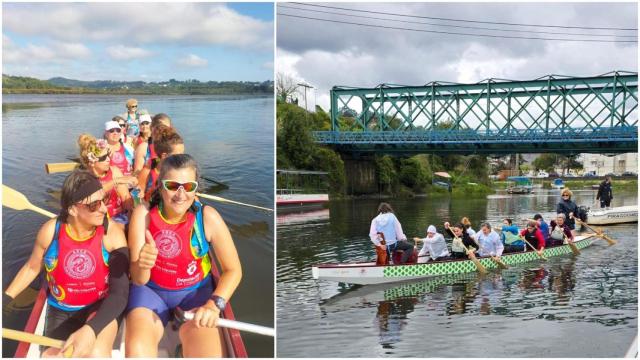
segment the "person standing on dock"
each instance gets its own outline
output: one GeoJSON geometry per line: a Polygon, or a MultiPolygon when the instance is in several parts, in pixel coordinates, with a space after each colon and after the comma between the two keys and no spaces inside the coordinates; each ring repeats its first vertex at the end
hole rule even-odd
{"type": "Polygon", "coordinates": [[[596,199],[600,201],[600,208],[606,208],[610,207],[610,203],[613,198],[611,186],[611,176],[606,176],[604,180],[600,183],[597,194],[596,199]]]}
{"type": "Polygon", "coordinates": [[[371,222],[369,235],[371,240],[376,246],[380,246],[380,242],[378,232],[383,233],[386,244],[387,253],[390,258],[393,253],[398,250],[402,250],[403,254],[400,263],[405,264],[413,252],[413,246],[406,241],[407,239],[403,232],[401,224],[393,212],[392,207],[387,203],[383,202],[379,204],[378,210],[378,214],[371,222]]]}

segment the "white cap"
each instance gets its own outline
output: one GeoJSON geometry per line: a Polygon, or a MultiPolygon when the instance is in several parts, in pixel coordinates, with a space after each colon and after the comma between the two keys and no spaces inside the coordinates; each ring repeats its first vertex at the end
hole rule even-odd
{"type": "Polygon", "coordinates": [[[433,234],[437,233],[436,227],[432,225],[430,225],[427,230],[428,233],[435,233],[433,234]]]}
{"type": "Polygon", "coordinates": [[[139,116],[139,123],[144,122],[151,122],[151,118],[149,114],[143,114],[139,116]]]}
{"type": "Polygon", "coordinates": [[[111,121],[109,121],[105,122],[105,131],[108,131],[112,129],[116,128],[120,129],[120,126],[118,122],[109,120],[111,121]]]}

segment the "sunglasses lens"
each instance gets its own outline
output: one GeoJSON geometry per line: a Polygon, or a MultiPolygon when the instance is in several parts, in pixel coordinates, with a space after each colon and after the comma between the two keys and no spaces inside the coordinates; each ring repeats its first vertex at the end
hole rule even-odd
{"type": "Polygon", "coordinates": [[[140,125],[150,125],[150,122],[144,121],[145,122],[141,122],[140,125]]]}
{"type": "Polygon", "coordinates": [[[164,180],[163,183],[164,188],[169,191],[177,191],[181,187],[183,188],[185,192],[192,192],[196,190],[198,184],[195,182],[180,183],[176,181],[168,180],[164,180]]]}
{"type": "Polygon", "coordinates": [[[109,132],[112,133],[120,133],[121,131],[121,129],[119,128],[116,129],[115,127],[114,129],[110,129],[109,132]]]}

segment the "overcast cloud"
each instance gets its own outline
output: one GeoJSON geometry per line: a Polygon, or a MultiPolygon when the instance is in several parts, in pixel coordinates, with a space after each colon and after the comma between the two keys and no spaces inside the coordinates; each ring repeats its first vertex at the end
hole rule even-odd
{"type": "MultiPolygon", "coordinates": [[[[623,38],[636,43],[599,43],[490,38],[437,34],[373,28],[288,17],[277,15],[277,71],[291,75],[316,87],[317,104],[328,110],[330,88],[335,85],[372,87],[382,83],[418,85],[434,81],[473,83],[489,78],[528,80],[551,74],[575,76],[593,76],[616,70],[638,71],[637,38],[623,38]]],[[[405,3],[401,4],[379,3],[327,3],[322,5],[412,15],[510,23],[599,27],[638,28],[637,4],[633,3],[539,3],[535,4],[441,3],[405,3]]],[[[279,3],[277,12],[302,16],[407,28],[466,33],[553,38],[564,37],[558,34],[537,34],[440,27],[343,16],[292,9],[291,8],[358,14],[362,16],[392,18],[392,16],[313,7],[295,4],[279,3]]],[[[510,27],[490,24],[465,23],[401,17],[394,17],[401,20],[479,27],[573,33],[611,34],[611,30],[595,31],[576,29],[510,27]]],[[[637,35],[637,31],[615,31],[616,35],[637,35]]],[[[586,38],[574,34],[563,38],[586,38]]]]}

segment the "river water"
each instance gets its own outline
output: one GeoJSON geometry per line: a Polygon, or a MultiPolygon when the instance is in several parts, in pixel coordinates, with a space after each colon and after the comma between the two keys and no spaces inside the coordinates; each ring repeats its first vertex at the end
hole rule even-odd
{"type": "MultiPolygon", "coordinates": [[[[163,112],[171,115],[174,125],[185,140],[185,152],[195,156],[203,175],[228,185],[228,190],[211,183],[205,183],[204,191],[222,197],[273,209],[273,97],[215,96],[136,96],[140,106],[152,113],[163,112]]],[[[44,170],[44,163],[67,162],[67,158],[77,157],[76,139],[81,132],[88,132],[100,138],[104,128],[104,122],[125,111],[125,96],[82,95],[4,95],[3,99],[2,120],[2,183],[20,191],[35,205],[54,212],[59,210],[59,191],[66,174],[62,173],[47,175],[44,170]]],[[[231,230],[243,267],[244,278],[231,301],[237,320],[273,327],[274,323],[273,286],[273,214],[241,206],[204,201],[219,211],[231,230]]],[[[45,219],[37,213],[2,208],[2,252],[3,290],[8,285],[30,254],[37,231],[45,219]]],[[[38,284],[23,292],[13,307],[3,309],[3,327],[23,329],[34,301],[38,284]]],[[[272,338],[242,333],[250,357],[273,357],[274,343],[272,338]]],[[[14,341],[3,341],[3,357],[12,357],[16,346],[14,341]]]]}
{"type": "MultiPolygon", "coordinates": [[[[605,241],[597,241],[576,257],[570,255],[516,265],[502,271],[492,270],[482,278],[475,273],[440,278],[436,280],[360,286],[313,280],[310,265],[320,263],[353,262],[373,260],[375,255],[368,233],[371,219],[376,215],[378,200],[331,201],[327,209],[306,213],[277,215],[277,317],[278,329],[277,356],[283,357],[622,357],[637,334],[638,277],[638,241],[637,224],[608,226],[605,232],[620,242],[610,248],[605,241]]],[[[483,198],[451,198],[444,196],[390,201],[408,238],[423,237],[427,226],[433,223],[442,233],[444,221],[458,221],[464,216],[469,216],[476,230],[483,220],[497,225],[505,216],[520,220],[540,212],[547,220],[552,215],[559,197],[559,190],[540,190],[534,195],[510,195],[500,193],[483,198]]],[[[614,179],[614,206],[637,204],[637,191],[616,191],[614,179]]],[[[574,188],[574,198],[580,206],[593,204],[595,190],[574,188]]]]}

